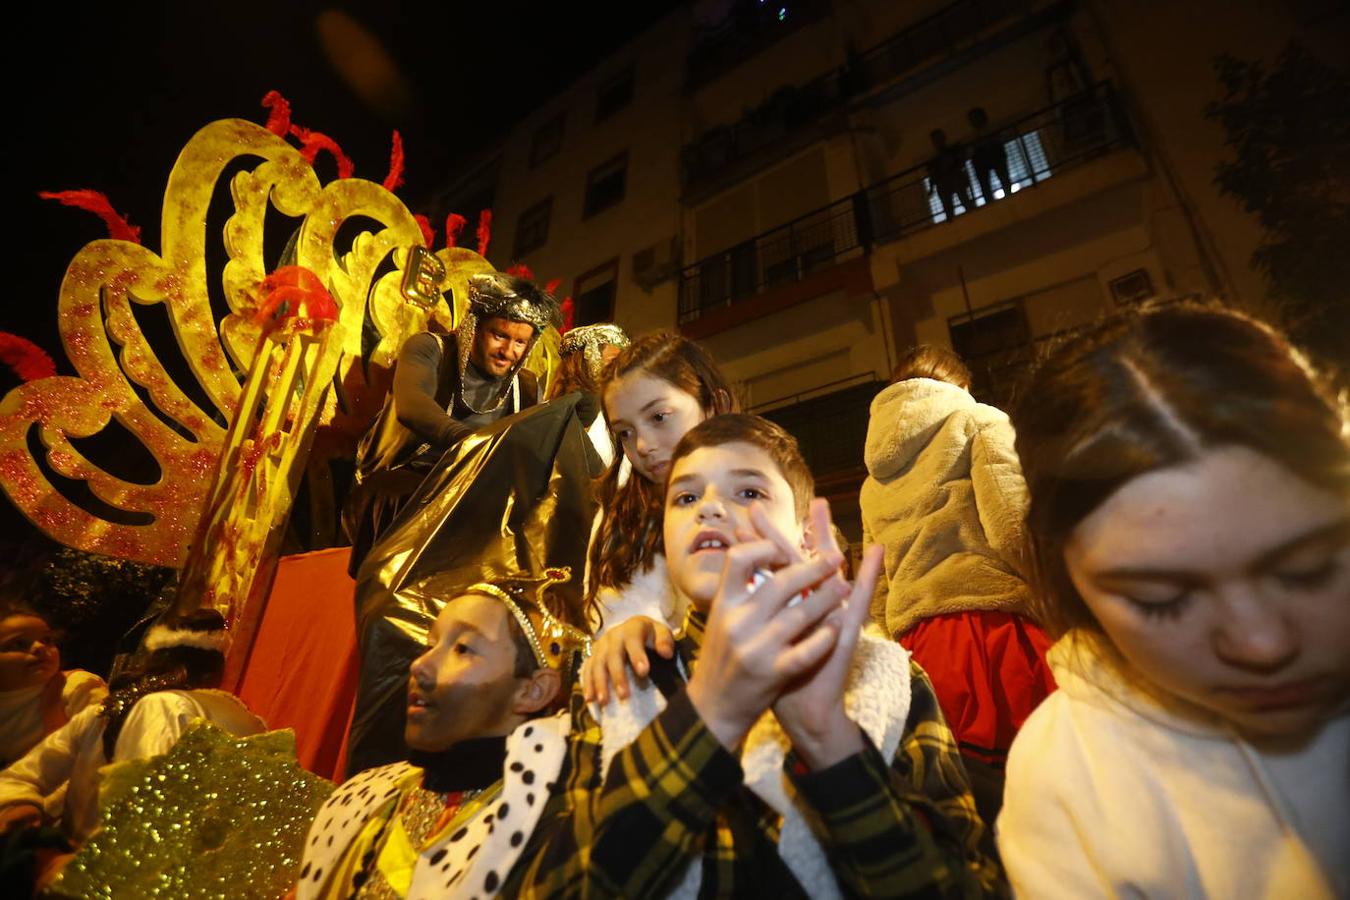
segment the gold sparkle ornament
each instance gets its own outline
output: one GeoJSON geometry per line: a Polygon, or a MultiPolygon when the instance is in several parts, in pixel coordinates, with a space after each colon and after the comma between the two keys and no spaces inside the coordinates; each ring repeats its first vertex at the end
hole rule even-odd
{"type": "Polygon", "coordinates": [[[50,889],[52,896],[67,898],[255,898],[273,900],[289,891],[299,867],[304,839],[316,813],[335,786],[301,768],[294,757],[294,733],[280,730],[244,738],[234,737],[202,720],[188,729],[168,754],[106,766],[99,794],[103,827],[73,858],[50,889]]]}

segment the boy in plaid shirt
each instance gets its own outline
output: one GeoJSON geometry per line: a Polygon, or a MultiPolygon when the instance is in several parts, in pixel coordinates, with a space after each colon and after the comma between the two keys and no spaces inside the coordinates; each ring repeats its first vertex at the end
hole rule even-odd
{"type": "Polygon", "coordinates": [[[979,849],[982,828],[959,755],[925,675],[897,643],[860,633],[880,564],[879,547],[868,550],[855,585],[843,580],[825,501],[810,502],[815,486],[794,440],[775,424],[751,415],[723,415],[706,420],[687,434],[673,454],[664,512],[664,545],[674,586],[692,601],[673,661],[655,659],[650,678],[626,699],[588,708],[576,692],[567,754],[536,827],[500,890],[507,896],[974,896],[1005,891],[1000,871],[979,849]]]}

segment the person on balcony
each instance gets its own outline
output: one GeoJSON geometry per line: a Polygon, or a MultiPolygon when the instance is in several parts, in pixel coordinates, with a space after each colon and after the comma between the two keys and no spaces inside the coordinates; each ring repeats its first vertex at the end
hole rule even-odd
{"type": "Polygon", "coordinates": [[[972,141],[971,162],[985,202],[989,203],[995,200],[991,175],[997,175],[1003,197],[1009,196],[1012,189],[1012,182],[1009,171],[1007,152],[1004,142],[997,133],[987,133],[988,117],[983,107],[974,107],[968,111],[967,117],[974,134],[972,141]]]}
{"type": "Polygon", "coordinates": [[[956,194],[965,212],[974,208],[969,177],[966,170],[964,150],[960,144],[948,145],[945,132],[941,129],[935,129],[929,135],[937,153],[928,164],[930,192],[936,192],[948,219],[956,215],[951,197],[956,194]]]}
{"type": "Polygon", "coordinates": [[[469,310],[451,340],[441,334],[422,332],[405,341],[395,369],[393,388],[378,418],[359,444],[353,490],[344,514],[344,524],[354,545],[348,569],[354,578],[371,547],[444,453],[474,431],[539,402],[538,378],[522,367],[540,334],[549,324],[559,324],[559,310],[554,298],[527,279],[496,272],[476,275],[469,280],[469,310]]]}

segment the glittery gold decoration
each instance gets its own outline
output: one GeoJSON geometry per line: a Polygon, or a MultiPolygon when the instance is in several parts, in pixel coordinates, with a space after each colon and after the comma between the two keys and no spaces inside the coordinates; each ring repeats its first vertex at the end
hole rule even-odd
{"type": "Polygon", "coordinates": [[[180,611],[211,605],[224,615],[234,631],[225,674],[227,684],[237,684],[260,619],[286,520],[304,472],[304,464],[341,351],[343,327],[335,321],[290,318],[263,338],[263,351],[255,356],[198,529],[181,577],[176,600],[180,611]]]}
{"type": "MultiPolygon", "coordinates": [[[[25,383],[0,400],[0,488],[43,533],[68,546],[129,560],[182,567],[225,447],[227,429],[217,422],[235,423],[244,388],[241,379],[259,354],[262,326],[254,321],[257,290],[265,275],[263,232],[268,206],[300,222],[294,263],[316,274],[341,307],[336,372],[342,382],[361,356],[363,328],[369,319],[379,339],[367,362],[388,368],[405,338],[434,320],[451,331],[465,302],[467,277],[493,267],[468,248],[443,249],[434,255],[446,269],[441,299],[429,310],[404,300],[400,290],[410,249],[424,240],[414,217],[397,197],[374,182],[349,177],[323,185],[296,148],[258,124],[234,119],[212,122],[191,138],[171,171],[164,197],[161,252],[116,239],[87,243],[69,265],[56,304],[65,351],[78,376],[56,376],[25,383]],[[114,417],[157,459],[163,476],[148,486],[120,479],[89,461],[69,440],[101,432],[114,417]],[[209,406],[199,406],[169,374],[140,328],[132,308],[158,305],[168,313],[176,342],[209,406]],[[234,212],[223,227],[227,261],[221,272],[208,272],[206,218],[218,181],[242,162],[249,164],[229,180],[234,212]],[[28,449],[28,434],[36,425],[47,463],[59,476],[86,483],[97,499],[134,517],[111,522],[59,493],[28,449]],[[372,219],[380,225],[358,235],[339,258],[334,243],[341,224],[354,215],[372,219]],[[212,311],[207,284],[216,281],[230,311],[217,321],[212,311]],[[376,281],[375,274],[387,259],[394,267],[376,281]]],[[[539,341],[528,365],[546,382],[556,367],[558,335],[552,330],[539,341]]],[[[301,378],[325,386],[335,373],[324,363],[301,378]]],[[[321,398],[320,423],[336,414],[331,395],[321,398]]],[[[255,516],[283,521],[288,509],[260,509],[255,516]]]]}
{"type": "Polygon", "coordinates": [[[277,731],[240,739],[202,721],[188,729],[169,753],[162,756],[119,763],[104,770],[100,796],[103,827],[74,857],[51,888],[53,895],[68,898],[278,898],[287,892],[295,880],[308,827],[334,785],[302,769],[295,760],[293,732],[277,731]]]}

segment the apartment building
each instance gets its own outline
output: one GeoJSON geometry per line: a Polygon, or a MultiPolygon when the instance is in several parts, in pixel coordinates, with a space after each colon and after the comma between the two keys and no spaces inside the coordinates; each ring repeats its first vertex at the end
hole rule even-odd
{"type": "Polygon", "coordinates": [[[778,420],[796,434],[847,533],[854,537],[868,403],[887,379],[899,351],[919,341],[953,347],[973,364],[977,395],[1002,404],[1044,340],[1120,306],[1147,299],[1218,294],[1259,303],[1263,285],[1246,263],[1260,236],[1255,223],[1210,184],[1223,137],[1201,112],[1219,89],[1208,62],[1219,52],[1270,57],[1307,22],[1308,14],[1245,4],[1051,0],[776,0],[704,0],[676,10],[519,122],[483,170],[495,177],[494,263],[525,262],[542,281],[561,277],[576,306],[578,323],[614,319],[634,333],[672,326],[708,345],[735,384],[744,407],[778,420]]]}

